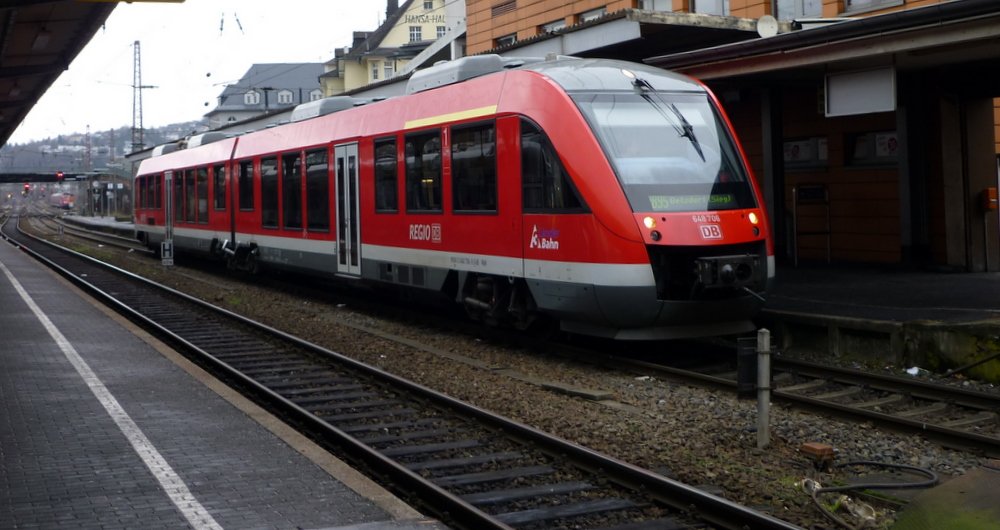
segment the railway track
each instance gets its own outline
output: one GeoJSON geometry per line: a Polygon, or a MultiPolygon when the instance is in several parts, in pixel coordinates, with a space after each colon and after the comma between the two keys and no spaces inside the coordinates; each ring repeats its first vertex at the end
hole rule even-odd
{"type": "Polygon", "coordinates": [[[48,232],[62,236],[73,237],[146,255],[153,255],[153,252],[134,239],[117,235],[89,229],[72,224],[51,213],[34,206],[35,213],[31,214],[30,219],[38,227],[48,232]]]}
{"type": "MultiPolygon", "coordinates": [[[[992,457],[1000,456],[1000,394],[992,394],[908,378],[873,373],[790,359],[772,358],[772,399],[812,409],[870,421],[886,427],[922,434],[948,447],[977,451],[992,457]]],[[[728,388],[737,387],[735,366],[676,368],[657,363],[615,357],[613,363],[618,366],[628,366],[635,370],[678,376],[728,388]]]]}
{"type": "Polygon", "coordinates": [[[192,356],[195,360],[343,456],[372,473],[401,496],[419,500],[420,506],[453,526],[468,528],[549,528],[555,526],[578,528],[706,528],[789,529],[798,527],[496,415],[246,319],[138,277],[17,232],[11,222],[3,228],[4,236],[25,248],[123,314],[192,356]]]}

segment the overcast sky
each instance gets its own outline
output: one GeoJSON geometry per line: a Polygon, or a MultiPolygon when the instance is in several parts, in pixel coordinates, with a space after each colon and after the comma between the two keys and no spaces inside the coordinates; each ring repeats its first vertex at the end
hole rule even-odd
{"type": "Polygon", "coordinates": [[[88,124],[92,132],[132,125],[134,41],[140,41],[142,84],[158,87],[142,91],[144,128],[198,119],[214,107],[225,85],[235,83],[253,63],[325,62],[333,57],[334,49],[351,45],[352,31],[373,31],[385,17],[386,0],[187,0],[183,3],[120,3],[75,60],[42,97],[10,139],[10,143],[21,143],[86,130],[88,124]]]}

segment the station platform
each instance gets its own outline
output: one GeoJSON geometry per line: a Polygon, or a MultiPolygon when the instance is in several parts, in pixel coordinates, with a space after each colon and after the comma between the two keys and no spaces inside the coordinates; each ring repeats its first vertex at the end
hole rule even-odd
{"type": "Polygon", "coordinates": [[[84,294],[6,242],[0,241],[0,482],[0,528],[314,528],[367,530],[444,529],[440,523],[429,519],[222,384],[122,318],[90,301],[84,294]]]}
{"type": "Polygon", "coordinates": [[[838,356],[877,360],[939,373],[958,371],[987,381],[1000,382],[1000,359],[996,358],[973,366],[976,362],[1000,355],[1000,273],[931,272],[845,265],[791,267],[778,265],[774,286],[757,321],[759,326],[769,328],[776,333],[778,348],[816,351],[838,356]]]}

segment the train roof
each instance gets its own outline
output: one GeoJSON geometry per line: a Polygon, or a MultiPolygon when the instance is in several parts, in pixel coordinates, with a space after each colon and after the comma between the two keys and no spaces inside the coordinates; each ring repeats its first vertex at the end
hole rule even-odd
{"type": "Polygon", "coordinates": [[[537,72],[550,78],[568,92],[601,90],[628,91],[634,89],[634,78],[638,77],[649,83],[655,90],[672,91],[705,91],[704,87],[694,79],[658,68],[642,64],[606,59],[593,59],[551,55],[545,58],[531,57],[505,57],[497,55],[477,55],[441,63],[429,68],[415,72],[407,83],[406,94],[412,94],[437,88],[506,70],[525,70],[537,72]],[[635,77],[629,77],[625,71],[631,72],[635,77]]]}
{"type": "MultiPolygon", "coordinates": [[[[409,82],[407,94],[431,92],[435,89],[497,74],[521,72],[541,75],[566,92],[634,91],[637,78],[659,91],[707,92],[706,88],[695,79],[647,65],[614,60],[550,55],[545,58],[513,58],[494,55],[468,57],[440,64],[414,73],[409,82]]],[[[378,100],[337,96],[301,105],[293,111],[290,124],[246,133],[237,143],[236,138],[219,132],[210,132],[198,137],[154,149],[154,156],[141,162],[139,174],[145,174],[195,164],[204,159],[221,160],[247,155],[240,152],[261,152],[262,145],[277,151],[289,148],[292,144],[317,145],[332,134],[337,124],[352,123],[342,131],[345,137],[371,131],[372,120],[363,115],[353,114],[360,107],[366,107],[378,100]],[[330,114],[352,115],[346,120],[326,121],[323,117],[330,114]]],[[[420,122],[427,116],[417,116],[426,110],[402,101],[405,97],[389,98],[385,102],[397,101],[392,114],[402,125],[420,122]]],[[[475,97],[466,93],[458,97],[473,108],[487,100],[498,101],[502,84],[485,81],[486,85],[480,84],[475,97]]]]}
{"type": "Polygon", "coordinates": [[[695,79],[662,69],[642,64],[616,60],[579,58],[561,56],[551,60],[527,63],[521,69],[535,71],[550,78],[568,92],[581,91],[634,91],[634,79],[639,78],[649,83],[657,91],[687,91],[706,92],[705,87],[695,79]]]}

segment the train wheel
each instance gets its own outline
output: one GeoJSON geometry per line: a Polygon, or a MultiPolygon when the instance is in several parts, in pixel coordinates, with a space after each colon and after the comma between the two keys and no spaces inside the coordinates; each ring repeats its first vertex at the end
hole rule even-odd
{"type": "Polygon", "coordinates": [[[470,275],[463,290],[466,312],[472,319],[492,325],[505,325],[524,330],[532,326],[538,316],[533,298],[523,280],[487,275],[470,275]]]}
{"type": "Polygon", "coordinates": [[[245,259],[244,266],[244,270],[251,275],[255,275],[259,274],[260,270],[260,265],[258,260],[256,251],[252,251],[247,254],[245,259]]]}

